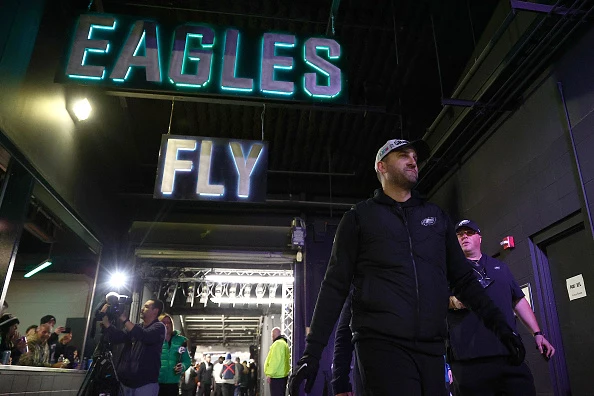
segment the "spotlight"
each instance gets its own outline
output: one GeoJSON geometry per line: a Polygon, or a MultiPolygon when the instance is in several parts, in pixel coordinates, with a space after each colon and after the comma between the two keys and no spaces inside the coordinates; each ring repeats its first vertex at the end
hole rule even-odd
{"type": "Polygon", "coordinates": [[[207,305],[209,292],[208,286],[207,284],[203,284],[202,286],[200,299],[200,303],[205,305],[203,306],[206,306],[207,305]]]}
{"type": "Polygon", "coordinates": [[[124,287],[127,281],[127,276],[123,273],[120,272],[116,272],[111,275],[109,282],[111,287],[118,288],[124,287]]]}
{"type": "Polygon", "coordinates": [[[72,111],[77,119],[79,121],[83,121],[89,118],[92,111],[92,108],[87,98],[77,100],[72,103],[72,111]]]}
{"type": "Polygon", "coordinates": [[[266,291],[265,286],[262,284],[257,284],[257,285],[255,290],[256,298],[261,299],[263,298],[266,291]]]}
{"type": "Polygon", "coordinates": [[[269,297],[272,298],[276,297],[277,287],[278,289],[278,284],[270,284],[269,287],[269,297]]]}
{"type": "Polygon", "coordinates": [[[32,270],[25,274],[24,277],[27,278],[28,278],[46,268],[52,265],[52,261],[51,261],[48,259],[46,259],[32,270]]]}
{"type": "Polygon", "coordinates": [[[189,303],[193,308],[194,303],[195,291],[195,283],[194,285],[193,283],[188,286],[186,298],[186,303],[189,303]]]}
{"type": "Polygon", "coordinates": [[[246,286],[245,284],[243,291],[243,295],[245,298],[249,298],[251,293],[251,288],[253,287],[249,284],[247,284],[246,286]]]}
{"type": "Polygon", "coordinates": [[[223,289],[223,285],[220,283],[218,283],[215,288],[215,294],[214,292],[215,297],[220,298],[222,295],[223,289]]]}
{"type": "Polygon", "coordinates": [[[229,285],[228,292],[228,296],[231,298],[235,298],[237,295],[237,284],[233,283],[234,284],[229,285]]]}

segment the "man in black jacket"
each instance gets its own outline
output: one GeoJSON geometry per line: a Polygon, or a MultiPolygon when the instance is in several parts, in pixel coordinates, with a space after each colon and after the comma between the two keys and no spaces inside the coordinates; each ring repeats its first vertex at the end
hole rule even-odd
{"type": "Polygon", "coordinates": [[[440,208],[421,199],[412,189],[418,180],[417,155],[423,157],[429,153],[428,146],[422,141],[389,140],[376,154],[375,169],[382,186],[371,199],[360,203],[344,215],[338,227],[328,267],[319,294],[306,343],[305,353],[298,363],[290,384],[292,394],[297,395],[300,382],[306,380],[305,391],[310,393],[318,371],[319,359],[351,287],[353,284],[352,318],[351,325],[357,358],[367,396],[404,395],[426,395],[435,396],[445,394],[444,379],[444,362],[446,329],[445,322],[449,297],[448,282],[462,300],[481,316],[489,328],[495,331],[513,353],[516,363],[522,362],[525,352],[519,338],[507,324],[502,314],[488,297],[474,277],[472,268],[465,258],[448,217],[440,208]]]}
{"type": "MultiPolygon", "coordinates": [[[[121,383],[122,394],[126,396],[157,396],[159,392],[158,380],[161,363],[161,353],[166,331],[164,324],[157,319],[163,310],[163,301],[155,299],[151,299],[146,301],[141,311],[142,324],[133,324],[123,313],[119,319],[124,325],[124,330],[120,330],[111,325],[108,315],[103,316],[102,324],[112,344],[125,343],[117,369],[118,377],[121,383]]],[[[101,311],[105,313],[110,305],[105,304],[101,311]]]]}
{"type": "Polygon", "coordinates": [[[205,361],[200,364],[198,371],[197,381],[198,383],[198,396],[210,396],[211,391],[213,387],[213,365],[211,362],[211,355],[207,354],[205,357],[205,361]]]}
{"type": "MultiPolygon", "coordinates": [[[[509,352],[501,342],[487,329],[476,315],[465,307],[455,296],[451,296],[448,317],[450,336],[450,361],[458,396],[475,395],[506,395],[529,396],[536,394],[533,377],[526,363],[517,366],[510,365],[507,360],[509,352]]],[[[515,313],[533,334],[536,346],[547,360],[554,355],[555,349],[546,339],[529,304],[506,264],[489,256],[482,254],[481,247],[482,238],[480,229],[474,221],[466,219],[456,224],[456,234],[463,251],[473,268],[475,275],[489,296],[504,314],[509,326],[516,330],[515,313]]]]}

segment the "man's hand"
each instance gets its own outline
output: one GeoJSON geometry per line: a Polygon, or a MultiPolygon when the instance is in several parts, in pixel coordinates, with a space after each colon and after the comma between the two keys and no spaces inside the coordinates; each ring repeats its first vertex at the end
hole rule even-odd
{"type": "Polygon", "coordinates": [[[293,396],[299,395],[299,390],[301,383],[306,380],[304,389],[306,393],[310,393],[313,387],[319,368],[319,360],[313,356],[305,355],[298,361],[296,368],[289,378],[289,394],[293,396]]]}
{"type": "Polygon", "coordinates": [[[268,384],[269,383],[270,385],[271,381],[271,377],[267,376],[266,379],[268,384]]]}
{"type": "Polygon", "coordinates": [[[521,339],[519,335],[511,330],[500,334],[500,339],[503,344],[508,350],[510,352],[509,361],[512,365],[519,366],[524,360],[526,351],[521,339]]]}
{"type": "Polygon", "coordinates": [[[175,374],[180,374],[183,369],[183,367],[182,363],[177,363],[175,367],[174,368],[175,374]]]}
{"type": "Polygon", "coordinates": [[[59,327],[57,327],[54,331],[54,333],[58,334],[58,335],[62,333],[64,330],[65,332],[65,327],[61,326],[59,327]]]}
{"type": "Polygon", "coordinates": [[[108,317],[105,313],[106,313],[109,307],[109,304],[104,304],[100,311],[100,312],[104,314],[104,315],[101,322],[104,327],[106,328],[110,327],[111,324],[108,317]]]}
{"type": "Polygon", "coordinates": [[[462,302],[458,300],[455,296],[450,296],[449,301],[449,308],[455,310],[464,309],[466,308],[462,302]]]}
{"type": "Polygon", "coordinates": [[[535,337],[536,347],[546,360],[550,359],[555,353],[555,349],[548,341],[543,335],[538,335],[536,336],[535,337]]]}

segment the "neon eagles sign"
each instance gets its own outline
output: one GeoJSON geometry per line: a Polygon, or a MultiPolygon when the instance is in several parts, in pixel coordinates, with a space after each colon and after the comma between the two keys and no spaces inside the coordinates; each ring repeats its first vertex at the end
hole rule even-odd
{"type": "Polygon", "coordinates": [[[188,23],[174,25],[146,19],[135,19],[129,16],[102,14],[84,14],[79,17],[73,32],[72,42],[64,59],[64,64],[56,79],[60,82],[73,82],[124,89],[159,91],[171,91],[182,94],[236,95],[288,100],[342,102],[346,101],[346,79],[341,69],[343,50],[338,42],[331,38],[319,37],[302,38],[292,34],[242,32],[233,28],[221,28],[199,23],[188,23]]]}

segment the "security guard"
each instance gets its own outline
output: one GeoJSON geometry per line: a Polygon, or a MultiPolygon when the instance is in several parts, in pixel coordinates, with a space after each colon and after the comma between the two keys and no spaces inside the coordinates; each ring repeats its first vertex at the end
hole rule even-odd
{"type": "MultiPolygon", "coordinates": [[[[450,336],[450,361],[458,396],[475,395],[487,396],[504,394],[508,395],[527,396],[536,395],[533,377],[526,363],[517,366],[509,363],[509,351],[491,331],[487,329],[477,315],[466,308],[456,297],[451,296],[448,317],[450,336]]],[[[481,230],[474,221],[466,219],[456,224],[456,235],[464,253],[473,268],[476,278],[492,300],[503,313],[509,326],[516,330],[514,312],[534,335],[534,341],[541,354],[547,359],[554,355],[555,349],[546,339],[540,328],[532,310],[506,264],[481,253],[481,230]]]]}

